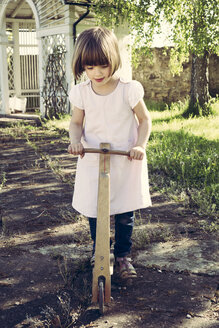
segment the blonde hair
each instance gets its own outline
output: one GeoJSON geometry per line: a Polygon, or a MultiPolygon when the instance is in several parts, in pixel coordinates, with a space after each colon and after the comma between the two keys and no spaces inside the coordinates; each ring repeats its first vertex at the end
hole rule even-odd
{"type": "Polygon", "coordinates": [[[81,33],[78,38],[75,47],[72,63],[72,68],[75,78],[79,78],[84,71],[86,65],[91,66],[105,65],[109,65],[111,69],[111,76],[115,73],[121,65],[121,60],[119,51],[117,38],[113,32],[103,27],[96,27],[85,30],[81,33]]]}

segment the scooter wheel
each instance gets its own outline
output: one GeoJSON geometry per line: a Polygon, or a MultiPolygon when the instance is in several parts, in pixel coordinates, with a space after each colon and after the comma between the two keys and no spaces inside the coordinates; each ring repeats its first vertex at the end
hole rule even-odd
{"type": "Polygon", "coordinates": [[[100,314],[103,314],[104,312],[104,283],[103,279],[100,279],[98,285],[98,296],[99,308],[100,314]]]}

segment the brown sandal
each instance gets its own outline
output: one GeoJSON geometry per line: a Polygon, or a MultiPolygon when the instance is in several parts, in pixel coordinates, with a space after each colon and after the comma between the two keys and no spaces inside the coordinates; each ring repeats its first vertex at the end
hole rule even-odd
{"type": "Polygon", "coordinates": [[[131,259],[127,257],[117,257],[116,260],[116,273],[117,273],[119,278],[123,280],[129,279],[132,278],[136,278],[137,276],[136,270],[135,269],[131,263],[131,259]]]}

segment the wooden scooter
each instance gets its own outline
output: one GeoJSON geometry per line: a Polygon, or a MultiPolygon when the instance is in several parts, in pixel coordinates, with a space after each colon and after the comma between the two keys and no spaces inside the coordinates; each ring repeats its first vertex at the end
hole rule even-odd
{"type": "Polygon", "coordinates": [[[111,302],[111,276],[113,273],[113,261],[110,255],[110,155],[116,155],[129,156],[130,152],[115,150],[110,150],[110,143],[101,143],[99,149],[93,148],[85,148],[84,153],[100,153],[99,164],[99,180],[98,193],[97,216],[96,241],[95,252],[95,262],[93,271],[92,292],[92,303],[99,303],[99,310],[102,315],[104,312],[104,304],[111,302]]]}

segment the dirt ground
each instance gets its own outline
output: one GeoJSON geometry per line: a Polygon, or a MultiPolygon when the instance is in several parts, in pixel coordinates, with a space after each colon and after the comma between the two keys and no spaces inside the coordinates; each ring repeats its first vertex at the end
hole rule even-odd
{"type": "Polygon", "coordinates": [[[87,219],[74,212],[71,206],[76,159],[67,154],[67,137],[63,139],[64,132],[55,130],[51,134],[41,127],[21,134],[15,126],[11,131],[4,127],[0,128],[0,170],[2,185],[0,200],[0,249],[0,328],[43,327],[59,327],[144,328],[214,328],[219,327],[218,317],[218,264],[216,254],[216,234],[204,231],[199,224],[200,219],[194,212],[184,208],[182,204],[173,202],[158,194],[152,194],[153,207],[136,213],[136,225],[134,235],[132,256],[138,276],[131,286],[122,286],[112,277],[112,302],[105,307],[104,317],[100,315],[96,305],[91,305],[91,289],[92,273],[89,263],[91,252],[91,241],[89,236],[87,219]],[[200,252],[194,260],[188,251],[195,244],[200,252]],[[180,246],[182,254],[177,257],[175,250],[180,246]],[[200,264],[194,269],[192,265],[197,258],[200,264]],[[186,265],[183,269],[179,266],[179,260],[186,265]],[[161,249],[166,250],[166,254],[157,252],[161,249]],[[158,254],[163,261],[157,260],[158,254]],[[171,249],[167,248],[171,243],[171,249]]]}

